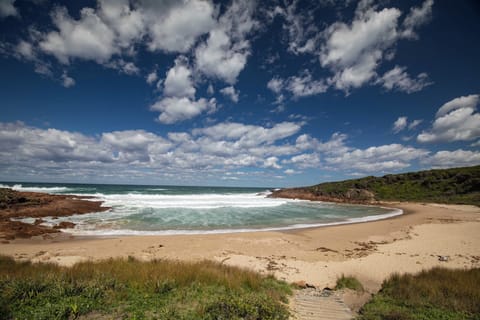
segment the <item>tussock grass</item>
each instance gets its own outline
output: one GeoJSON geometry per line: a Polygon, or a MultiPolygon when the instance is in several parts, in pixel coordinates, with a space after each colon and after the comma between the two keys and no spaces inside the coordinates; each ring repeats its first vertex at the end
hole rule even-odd
{"type": "Polygon", "coordinates": [[[68,269],[51,264],[32,264],[28,262],[16,262],[11,258],[0,256],[0,319],[57,319],[96,318],[103,315],[116,319],[288,319],[288,311],[284,303],[291,292],[290,286],[271,277],[262,276],[256,273],[207,261],[192,263],[160,260],[148,262],[141,262],[134,259],[113,259],[97,262],[82,262],[68,269]]]}
{"type": "Polygon", "coordinates": [[[364,291],[363,285],[361,284],[359,280],[352,276],[346,276],[342,274],[343,275],[339,278],[337,280],[335,290],[347,288],[355,291],[362,292],[364,291]]]}
{"type": "Polygon", "coordinates": [[[360,319],[364,320],[379,319],[396,319],[400,320],[415,319],[480,319],[480,269],[462,270],[453,270],[441,268],[435,268],[428,271],[423,271],[418,274],[394,275],[383,283],[381,291],[367,304],[362,309],[360,319]]]}

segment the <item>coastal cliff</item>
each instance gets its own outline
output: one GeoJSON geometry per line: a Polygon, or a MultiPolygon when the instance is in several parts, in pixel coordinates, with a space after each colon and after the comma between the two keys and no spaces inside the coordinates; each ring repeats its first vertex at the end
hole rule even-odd
{"type": "Polygon", "coordinates": [[[60,223],[53,227],[43,226],[41,217],[57,217],[96,212],[105,211],[109,209],[108,207],[102,207],[102,202],[80,199],[76,196],[68,195],[55,195],[31,192],[20,192],[5,188],[0,188],[0,237],[9,240],[19,237],[29,237],[51,233],[61,232],[58,229],[73,227],[74,224],[66,222],[60,223]],[[12,220],[12,218],[36,218],[35,224],[29,224],[18,221],[12,220]]]}
{"type": "Polygon", "coordinates": [[[480,206],[480,166],[459,168],[431,170],[399,174],[392,174],[381,177],[369,176],[364,178],[324,183],[308,187],[294,188],[288,188],[275,191],[270,195],[272,197],[323,201],[343,203],[372,204],[383,201],[399,201],[430,202],[454,204],[467,204],[480,206]]]}

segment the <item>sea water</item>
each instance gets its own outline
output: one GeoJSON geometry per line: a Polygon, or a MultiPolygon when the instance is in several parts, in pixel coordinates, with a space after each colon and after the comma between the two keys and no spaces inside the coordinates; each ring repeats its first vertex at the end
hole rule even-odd
{"type": "MultiPolygon", "coordinates": [[[[75,228],[67,231],[82,235],[140,235],[173,234],[199,234],[283,230],[324,226],[378,220],[401,214],[402,210],[372,206],[349,205],[288,199],[269,198],[270,190],[263,188],[211,187],[170,186],[73,184],[14,183],[1,183],[0,187],[9,187],[19,191],[44,192],[54,194],[68,194],[93,197],[88,200],[103,201],[103,206],[112,208],[107,211],[57,218],[44,218],[46,225],[55,225],[62,221],[68,221],[76,224],[75,228]]],[[[27,222],[33,222],[33,219],[22,219],[27,222]]]]}

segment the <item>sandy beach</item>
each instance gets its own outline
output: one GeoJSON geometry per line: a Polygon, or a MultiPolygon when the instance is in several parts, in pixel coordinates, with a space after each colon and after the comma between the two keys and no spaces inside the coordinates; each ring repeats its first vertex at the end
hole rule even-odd
{"type": "Polygon", "coordinates": [[[409,203],[382,203],[382,205],[403,209],[404,215],[388,219],[364,223],[280,232],[264,232],[203,235],[149,236],[111,237],[107,238],[79,237],[66,234],[48,234],[34,238],[3,241],[0,245],[0,252],[20,260],[31,260],[35,262],[52,262],[68,266],[80,261],[132,256],[141,259],[167,259],[194,260],[211,259],[222,263],[251,269],[283,279],[290,282],[303,281],[322,288],[334,286],[336,279],[343,274],[356,276],[370,293],[378,290],[382,281],[392,273],[415,272],[437,266],[456,268],[480,267],[480,208],[471,206],[409,203]],[[448,256],[448,261],[440,261],[438,256],[448,256]]]}

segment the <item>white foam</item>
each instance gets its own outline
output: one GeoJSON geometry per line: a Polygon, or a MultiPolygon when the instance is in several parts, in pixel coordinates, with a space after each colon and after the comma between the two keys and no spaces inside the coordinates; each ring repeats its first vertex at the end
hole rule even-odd
{"type": "Polygon", "coordinates": [[[27,187],[20,184],[10,185],[6,185],[0,184],[0,188],[10,188],[16,191],[36,192],[51,193],[65,192],[71,190],[70,188],[64,187],[27,187]]]}
{"type": "Polygon", "coordinates": [[[91,236],[131,236],[172,235],[191,235],[214,234],[242,233],[251,232],[285,231],[290,230],[323,227],[340,225],[358,223],[381,220],[401,215],[403,214],[403,210],[399,209],[394,209],[390,212],[385,214],[368,216],[357,218],[351,218],[346,220],[326,223],[297,224],[279,227],[255,228],[229,229],[201,230],[170,230],[148,231],[144,231],[124,229],[104,229],[88,230],[77,228],[63,230],[66,232],[78,235],[91,236]]]}
{"type": "Polygon", "coordinates": [[[283,205],[290,200],[275,198],[268,198],[264,195],[252,194],[205,194],[177,195],[139,194],[135,193],[121,194],[114,194],[110,195],[97,193],[95,194],[77,194],[80,196],[92,196],[96,198],[91,200],[99,201],[104,201],[103,206],[112,207],[145,208],[163,209],[170,208],[203,209],[211,209],[231,207],[244,208],[252,208],[273,207],[283,205]]]}

